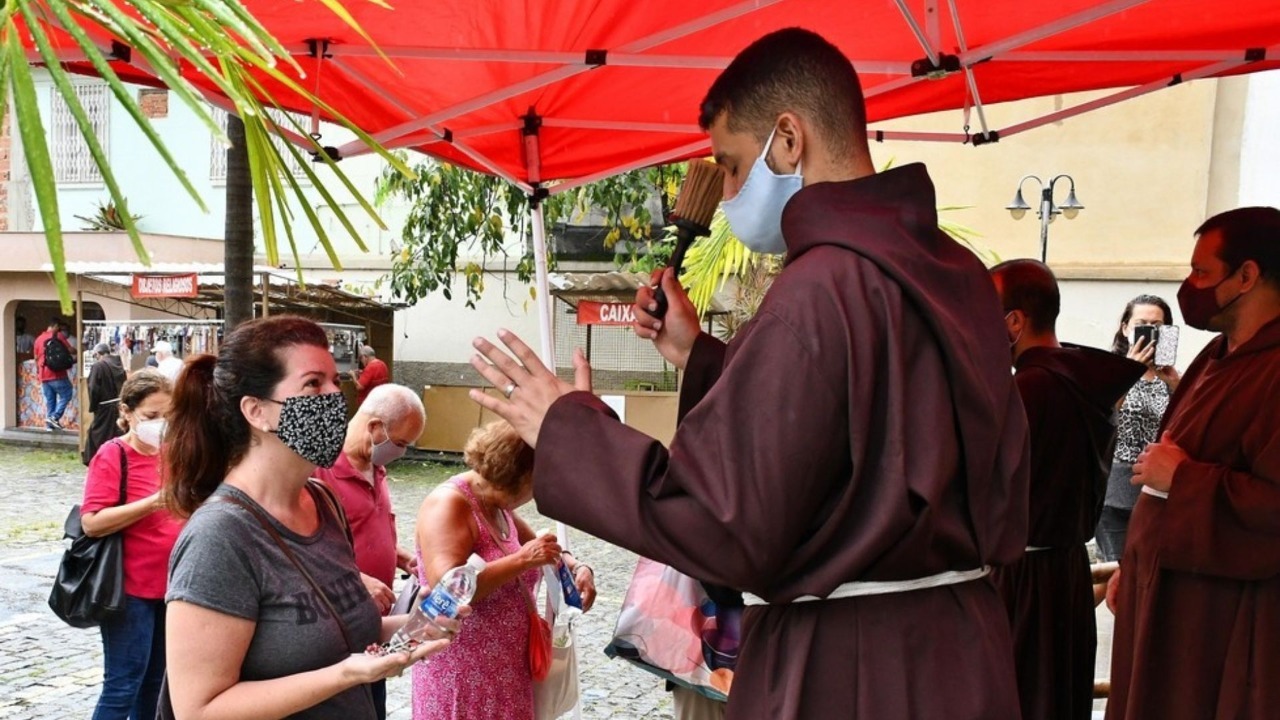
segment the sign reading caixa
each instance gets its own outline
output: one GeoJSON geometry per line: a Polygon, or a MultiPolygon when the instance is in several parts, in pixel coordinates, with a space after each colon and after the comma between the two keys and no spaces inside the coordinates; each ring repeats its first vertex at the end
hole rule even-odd
{"type": "Polygon", "coordinates": [[[635,320],[634,306],[629,303],[616,303],[589,301],[582,300],[577,305],[577,323],[581,325],[631,325],[635,320]]]}
{"type": "Polygon", "coordinates": [[[189,298],[198,296],[198,278],[196,272],[186,274],[133,274],[132,279],[131,295],[135,298],[189,298]]]}

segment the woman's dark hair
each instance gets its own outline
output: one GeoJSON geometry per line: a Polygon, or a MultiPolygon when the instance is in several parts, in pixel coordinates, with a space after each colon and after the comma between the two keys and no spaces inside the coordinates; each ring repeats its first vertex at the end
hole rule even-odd
{"type": "Polygon", "coordinates": [[[496,420],[472,431],[464,447],[464,462],[491,486],[504,493],[515,494],[519,492],[521,481],[532,471],[534,463],[534,450],[527,444],[510,424],[502,420],[496,420]]]}
{"type": "MultiPolygon", "coordinates": [[[[144,369],[130,375],[121,387],[119,399],[120,408],[134,410],[150,396],[158,392],[172,393],[173,389],[172,384],[166,376],[156,370],[144,369]]],[[[128,423],[122,412],[117,419],[117,425],[123,430],[129,430],[128,423]]]]}
{"type": "Polygon", "coordinates": [[[285,352],[294,346],[305,345],[329,348],[326,333],[312,321],[292,316],[275,316],[246,322],[224,337],[218,355],[199,355],[186,363],[177,382],[165,436],[165,506],[184,517],[188,516],[213,493],[228,472],[242,460],[250,447],[251,430],[239,407],[243,397],[269,398],[285,374],[285,352]]]}
{"type": "Polygon", "coordinates": [[[1126,355],[1130,348],[1130,340],[1125,331],[1125,325],[1130,322],[1135,306],[1140,305],[1148,305],[1160,308],[1164,317],[1163,322],[1167,325],[1173,324],[1174,320],[1172,311],[1167,302],[1158,296],[1144,294],[1136,297],[1129,301],[1124,310],[1120,319],[1118,327],[1113,340],[1112,352],[1121,355],[1126,355]]]}

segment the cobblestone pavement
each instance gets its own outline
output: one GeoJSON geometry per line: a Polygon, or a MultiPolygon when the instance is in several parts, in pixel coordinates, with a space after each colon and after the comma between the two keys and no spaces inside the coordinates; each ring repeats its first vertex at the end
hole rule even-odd
{"type": "MultiPolygon", "coordinates": [[[[101,686],[102,666],[100,635],[94,630],[75,630],[64,625],[46,607],[47,594],[62,551],[61,526],[70,506],[80,499],[84,469],[70,451],[47,451],[0,444],[0,717],[9,720],[82,720],[90,716],[101,686]]],[[[575,531],[570,538],[576,554],[595,569],[599,594],[595,609],[583,617],[578,636],[582,694],[581,717],[591,720],[670,718],[670,700],[658,679],[622,661],[609,660],[601,651],[608,641],[636,559],[633,555],[575,531]]],[[[403,541],[410,543],[416,508],[432,485],[420,482],[394,482],[391,489],[403,541]]],[[[395,720],[410,719],[410,685],[407,674],[389,682],[388,715],[395,720]]],[[[528,506],[519,512],[538,529],[554,526],[528,506]]]]}

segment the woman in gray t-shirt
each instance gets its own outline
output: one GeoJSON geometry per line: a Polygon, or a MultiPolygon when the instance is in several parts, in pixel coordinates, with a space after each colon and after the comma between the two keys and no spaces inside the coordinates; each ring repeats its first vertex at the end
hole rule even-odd
{"type": "Polygon", "coordinates": [[[190,517],[171,555],[166,631],[170,696],[177,715],[212,714],[228,718],[374,719],[377,715],[366,684],[394,675],[448,644],[444,638],[425,643],[412,652],[380,657],[363,653],[368,645],[387,639],[406,617],[382,618],[361,581],[340,509],[325,487],[307,482],[315,467],[333,465],[345,437],[346,405],[336,383],[337,373],[324,331],[309,320],[275,316],[243,324],[227,336],[217,357],[200,355],[187,363],[178,379],[165,440],[166,499],[172,509],[190,517]]]}

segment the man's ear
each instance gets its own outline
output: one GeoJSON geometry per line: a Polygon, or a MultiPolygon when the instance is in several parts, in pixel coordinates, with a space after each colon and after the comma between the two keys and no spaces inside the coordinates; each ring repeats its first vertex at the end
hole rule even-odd
{"type": "Polygon", "coordinates": [[[779,118],[771,154],[778,166],[774,171],[782,174],[794,173],[801,160],[807,140],[808,126],[794,113],[789,111],[781,114],[779,118]]]}
{"type": "Polygon", "coordinates": [[[1247,260],[1242,263],[1239,271],[1241,278],[1241,288],[1242,292],[1247,292],[1253,288],[1260,280],[1260,269],[1254,260],[1247,260]]]}
{"type": "Polygon", "coordinates": [[[1006,327],[1011,333],[1018,334],[1024,331],[1027,320],[1024,312],[1017,309],[1008,311],[1005,315],[1006,327]]]}

